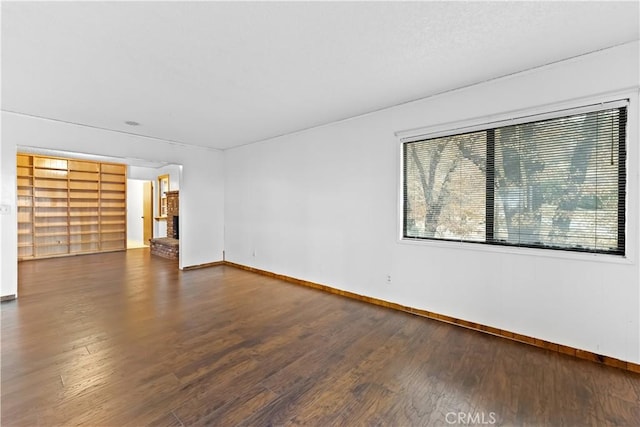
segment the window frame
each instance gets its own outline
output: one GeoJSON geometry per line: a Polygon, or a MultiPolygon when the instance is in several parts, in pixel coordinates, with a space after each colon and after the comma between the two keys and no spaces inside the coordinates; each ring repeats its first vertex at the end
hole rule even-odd
{"type": "Polygon", "coordinates": [[[637,243],[633,233],[637,233],[637,227],[629,222],[637,217],[636,200],[630,205],[630,193],[639,189],[630,179],[638,172],[638,166],[628,160],[638,156],[637,148],[630,143],[637,135],[638,122],[636,118],[638,96],[637,92],[622,91],[597,98],[584,98],[572,101],[484,116],[458,121],[453,121],[435,125],[404,130],[395,132],[397,143],[397,163],[398,168],[397,179],[397,242],[408,245],[463,249],[487,252],[542,256],[544,257],[600,261],[629,264],[635,260],[637,243]],[[623,107],[627,107],[624,139],[625,153],[624,173],[625,195],[623,202],[624,206],[624,235],[623,254],[574,250],[570,248],[561,248],[537,246],[521,246],[486,240],[477,242],[471,241],[423,238],[405,236],[404,205],[404,191],[405,169],[404,147],[407,143],[474,132],[484,131],[501,127],[552,119],[591,112],[623,107]]]}

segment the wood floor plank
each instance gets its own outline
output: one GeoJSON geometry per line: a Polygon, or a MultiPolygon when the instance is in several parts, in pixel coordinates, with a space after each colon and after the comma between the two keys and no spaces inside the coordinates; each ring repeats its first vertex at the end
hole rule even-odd
{"type": "Polygon", "coordinates": [[[150,427],[183,427],[184,425],[179,418],[176,417],[172,411],[168,413],[163,415],[146,424],[139,423],[135,421],[130,425],[134,426],[147,425],[150,427]]]}
{"type": "Polygon", "coordinates": [[[237,425],[247,418],[247,415],[259,411],[278,397],[278,395],[264,387],[258,386],[259,387],[249,388],[243,393],[231,400],[229,402],[208,415],[208,416],[197,421],[194,425],[232,426],[237,425]]]}
{"type": "Polygon", "coordinates": [[[460,424],[528,425],[589,426],[637,426],[640,419],[640,375],[357,301],[226,266],[179,272],[176,262],[151,256],[146,248],[131,251],[19,263],[19,299],[1,304],[1,425],[10,426],[97,425],[103,426],[280,425],[330,426],[337,425],[430,426],[460,424]]]}

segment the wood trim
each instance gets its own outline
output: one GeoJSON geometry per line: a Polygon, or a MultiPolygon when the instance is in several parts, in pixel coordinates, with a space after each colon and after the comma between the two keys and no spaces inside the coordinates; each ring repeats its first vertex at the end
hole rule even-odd
{"type": "Polygon", "coordinates": [[[185,271],[193,270],[198,269],[212,267],[216,266],[225,265],[225,261],[217,261],[215,262],[207,263],[183,267],[182,270],[185,271]]]}
{"type": "MultiPolygon", "coordinates": [[[[102,250],[98,252],[94,251],[80,252],[68,253],[49,255],[42,257],[35,258],[35,257],[24,258],[17,261],[21,262],[25,262],[34,261],[45,259],[52,259],[57,258],[72,257],[90,255],[111,253],[116,252],[124,252],[128,250],[139,249],[143,249],[142,247],[140,248],[124,249],[108,249],[102,250]]],[[[95,242],[89,242],[92,243],[97,243],[95,242]]],[[[119,239],[116,241],[120,241],[119,239]]]]}
{"type": "Polygon", "coordinates": [[[166,193],[170,190],[170,178],[169,174],[165,174],[157,176],[158,207],[157,211],[158,215],[158,218],[166,218],[166,209],[167,197],[166,193]],[[163,214],[162,206],[164,200],[165,206],[165,211],[163,214]]]}
{"type": "Polygon", "coordinates": [[[436,313],[403,305],[334,288],[329,286],[307,281],[228,261],[223,261],[218,263],[281,280],[291,283],[308,287],[376,305],[413,314],[431,319],[440,321],[519,342],[578,358],[583,359],[633,372],[640,373],[640,364],[633,363],[583,350],[524,335],[505,330],[436,313]]]}
{"type": "Polygon", "coordinates": [[[5,302],[12,301],[16,299],[16,295],[14,294],[9,294],[11,295],[7,295],[0,297],[0,302],[5,302]]]}

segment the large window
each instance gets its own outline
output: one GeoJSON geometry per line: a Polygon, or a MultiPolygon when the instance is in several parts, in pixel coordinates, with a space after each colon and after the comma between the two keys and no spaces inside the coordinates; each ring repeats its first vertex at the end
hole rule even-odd
{"type": "Polygon", "coordinates": [[[537,120],[403,143],[403,235],[405,239],[434,239],[617,254],[624,255],[625,243],[625,145],[626,107],[617,105],[577,111],[557,117],[537,120]]]}

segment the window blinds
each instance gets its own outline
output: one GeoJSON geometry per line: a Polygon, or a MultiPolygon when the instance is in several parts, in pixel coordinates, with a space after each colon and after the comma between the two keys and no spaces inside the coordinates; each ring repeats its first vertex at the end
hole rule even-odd
{"type": "Polygon", "coordinates": [[[404,182],[403,233],[404,238],[453,240],[494,244],[620,254],[624,255],[625,239],[625,153],[626,106],[584,112],[547,119],[403,143],[404,182]]]}

